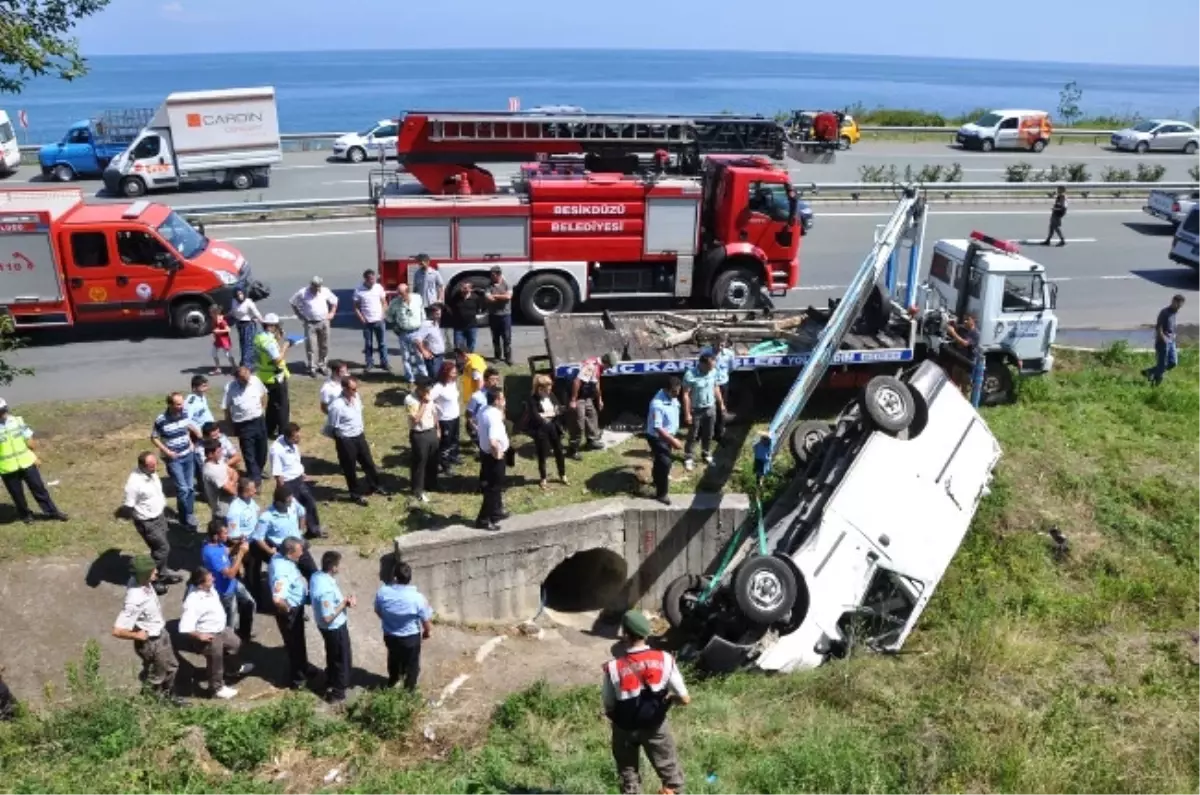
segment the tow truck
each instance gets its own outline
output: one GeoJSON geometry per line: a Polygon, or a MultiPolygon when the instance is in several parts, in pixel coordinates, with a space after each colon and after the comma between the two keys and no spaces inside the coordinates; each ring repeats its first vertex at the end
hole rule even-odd
{"type": "Polygon", "coordinates": [[[668,174],[700,175],[706,154],[756,155],[782,160],[786,157],[802,162],[831,162],[838,145],[836,122],[831,135],[818,135],[806,129],[803,136],[793,135],[776,120],[760,116],[578,113],[571,114],[518,112],[494,113],[410,111],[403,117],[397,143],[399,166],[433,194],[459,192],[464,179],[472,194],[495,194],[497,187],[494,175],[479,163],[522,163],[539,160],[549,167],[581,167],[592,172],[637,173],[656,157],[665,155],[668,174]]]}
{"type": "Polygon", "coordinates": [[[750,307],[795,288],[799,277],[800,203],[787,171],[763,157],[707,156],[702,178],[620,174],[538,175],[517,184],[514,193],[470,196],[412,195],[396,182],[379,190],[376,211],[380,279],[387,291],[412,280],[414,257],[426,253],[452,292],[463,279],[485,289],[490,269],[498,266],[514,292],[514,305],[531,322],[543,322],[588,300],[637,298],[735,308],[750,307]]]}

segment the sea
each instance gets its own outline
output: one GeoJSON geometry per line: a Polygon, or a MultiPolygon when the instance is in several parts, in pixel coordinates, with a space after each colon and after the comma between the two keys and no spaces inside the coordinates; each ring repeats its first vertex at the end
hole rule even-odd
{"type": "Polygon", "coordinates": [[[541,105],[573,105],[597,112],[773,113],[798,108],[905,107],[957,114],[981,107],[1030,107],[1055,111],[1063,85],[1074,80],[1083,94],[1079,104],[1085,115],[1194,116],[1200,92],[1200,71],[1187,67],[1099,65],[769,52],[558,50],[457,50],[339,51],[155,56],[99,56],[88,58],[90,73],[74,82],[39,77],[17,96],[0,95],[0,105],[14,116],[24,109],[30,128],[20,134],[24,144],[59,140],[69,124],[111,109],[158,106],[170,92],[268,85],[276,87],[282,132],[346,131],[367,128],[377,120],[400,115],[407,109],[505,111],[514,97],[523,109],[541,105]]]}

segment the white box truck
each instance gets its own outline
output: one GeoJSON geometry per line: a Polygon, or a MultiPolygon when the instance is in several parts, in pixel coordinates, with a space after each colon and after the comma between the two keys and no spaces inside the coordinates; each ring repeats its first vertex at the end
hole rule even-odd
{"type": "Polygon", "coordinates": [[[125,152],[111,161],[103,176],[107,193],[137,198],[150,190],[172,188],[185,183],[211,181],[243,191],[269,179],[270,166],[282,160],[275,92],[273,87],[171,93],[125,152]]]}

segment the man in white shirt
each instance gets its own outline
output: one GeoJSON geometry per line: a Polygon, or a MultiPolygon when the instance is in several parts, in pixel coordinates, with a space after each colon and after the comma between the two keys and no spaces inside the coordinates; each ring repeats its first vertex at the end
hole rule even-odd
{"type": "Polygon", "coordinates": [[[170,546],[168,538],[168,524],[165,515],[166,502],[158,472],[158,458],[151,452],[146,451],[138,456],[137,467],[128,477],[124,491],[124,500],[120,512],[132,519],[135,528],[146,544],[156,568],[157,577],[152,588],[159,594],[166,593],[167,585],[180,582],[182,578],[179,574],[168,569],[170,546]]]}
{"type": "Polygon", "coordinates": [[[367,269],[363,274],[363,283],[354,291],[353,298],[355,313],[362,326],[364,345],[365,372],[372,370],[374,359],[374,352],[378,350],[380,366],[384,371],[390,371],[385,331],[386,294],[383,286],[378,282],[375,271],[367,269]]]}
{"type": "Polygon", "coordinates": [[[453,466],[461,465],[460,440],[460,425],[461,401],[458,384],[455,374],[451,371],[446,380],[434,383],[430,390],[430,398],[435,408],[439,429],[439,458],[441,471],[448,474],[453,466]]]}
{"type": "Polygon", "coordinates": [[[387,493],[380,485],[380,480],[365,432],[362,401],[358,393],[358,381],[351,376],[343,380],[343,393],[330,403],[328,409],[328,423],[333,434],[339,463],[352,497],[358,504],[366,506],[367,502],[366,496],[372,493],[387,497],[387,493]],[[366,476],[366,490],[360,493],[357,470],[360,464],[366,476]]]}
{"type": "Polygon", "coordinates": [[[221,404],[227,424],[233,428],[238,440],[246,467],[247,476],[255,482],[256,486],[261,485],[262,472],[267,463],[268,439],[265,417],[268,400],[268,390],[261,380],[246,366],[242,366],[235,372],[235,378],[226,384],[221,404]]]}
{"type": "Polygon", "coordinates": [[[209,439],[204,442],[205,461],[202,471],[202,481],[206,496],[213,518],[224,519],[227,515],[229,506],[236,495],[239,476],[236,470],[223,460],[223,452],[220,441],[209,439]]]}
{"type": "Polygon", "coordinates": [[[132,563],[133,575],[127,586],[122,610],[114,623],[112,634],[116,638],[133,641],[135,652],[142,661],[144,687],[178,705],[182,703],[173,693],[173,686],[178,664],[170,636],[166,629],[160,602],[158,598],[160,585],[156,580],[158,575],[153,559],[143,554],[134,557],[132,563]]]}
{"type": "Polygon", "coordinates": [[[303,507],[307,520],[306,538],[320,538],[327,535],[321,526],[317,504],[306,479],[300,446],[301,432],[300,426],[294,422],[288,424],[282,433],[271,446],[269,456],[271,471],[277,486],[287,486],[296,501],[303,507]]]}
{"type": "Polygon", "coordinates": [[[487,391],[487,406],[478,414],[478,443],[481,451],[480,484],[483,500],[476,524],[480,529],[499,530],[498,523],[510,515],[503,510],[503,489],[510,443],[505,421],[505,396],[499,388],[492,388],[487,391]]]}
{"type": "Polygon", "coordinates": [[[321,413],[327,415],[329,404],[341,394],[343,388],[342,383],[349,374],[349,366],[343,361],[332,361],[330,365],[331,375],[321,386],[319,392],[319,400],[321,413]]]}
{"type": "MultiPolygon", "coordinates": [[[[189,590],[184,600],[178,627],[179,634],[188,637],[206,659],[210,696],[219,699],[232,699],[238,692],[225,684],[225,665],[227,660],[236,661],[242,643],[228,623],[228,618],[220,597],[215,588],[213,574],[203,566],[198,566],[189,581],[189,590]]],[[[253,664],[246,663],[237,667],[237,676],[243,676],[253,671],[253,664]]]]}
{"type": "Polygon", "coordinates": [[[327,374],[327,364],[330,323],[336,312],[338,300],[335,294],[323,285],[323,279],[319,276],[313,276],[309,286],[298,291],[292,298],[290,304],[304,326],[306,359],[309,375],[314,378],[318,373],[327,374]]]}

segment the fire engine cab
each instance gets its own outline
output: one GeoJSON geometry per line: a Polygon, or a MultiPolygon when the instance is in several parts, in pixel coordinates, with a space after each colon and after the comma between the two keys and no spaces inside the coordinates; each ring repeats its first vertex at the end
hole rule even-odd
{"type": "Polygon", "coordinates": [[[570,312],[581,302],[604,299],[654,299],[738,309],[758,306],[763,291],[778,296],[798,286],[801,230],[797,220],[798,201],[787,172],[764,157],[709,156],[701,178],[611,174],[539,175],[515,183],[511,193],[487,195],[405,195],[400,184],[385,185],[378,193],[376,211],[379,270],[385,289],[394,290],[401,281],[412,281],[412,260],[421,252],[429,256],[452,290],[464,278],[485,287],[490,269],[498,265],[515,294],[514,301],[528,321],[540,322],[550,315],[570,312]]]}
{"type": "Polygon", "coordinates": [[[49,190],[0,190],[0,315],[7,315],[17,330],[69,326],[85,323],[164,319],[182,336],[199,336],[211,330],[210,306],[229,306],[236,288],[242,287],[254,301],[268,295],[266,286],[250,281],[250,270],[242,254],[227,244],[211,240],[165,205],[144,201],[121,204],[88,205],[79,189],[49,190]]]}

